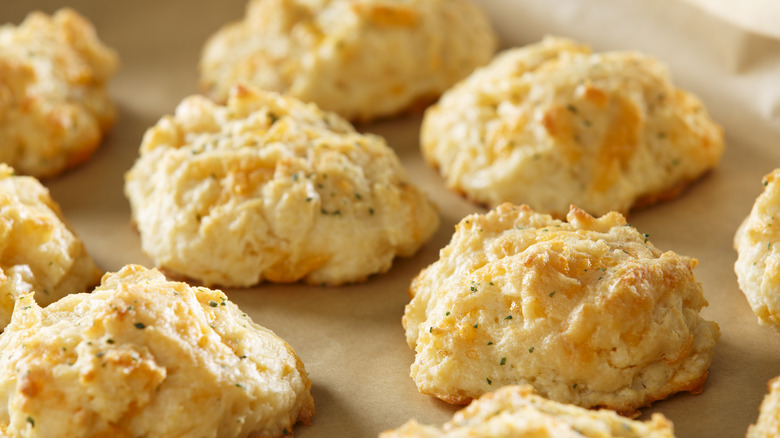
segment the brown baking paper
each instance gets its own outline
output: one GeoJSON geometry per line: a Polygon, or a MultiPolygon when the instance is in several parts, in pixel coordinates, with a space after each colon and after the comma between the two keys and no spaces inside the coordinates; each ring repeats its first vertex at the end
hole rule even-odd
{"type": "MultiPolygon", "coordinates": [[[[780,374],[780,334],[758,324],[735,280],[733,234],[762,188],[761,178],[780,163],[780,20],[767,20],[759,6],[733,20],[715,10],[698,8],[699,1],[663,0],[559,0],[552,2],[517,0],[480,0],[491,15],[506,48],[538,41],[544,34],[557,34],[588,42],[595,50],[636,49],[656,56],[668,65],[676,84],[700,96],[713,117],[725,127],[728,145],[721,165],[677,199],[633,213],[629,220],[659,248],[698,258],[699,266],[694,271],[710,304],[702,315],[719,323],[723,332],[702,394],[678,394],[643,411],[645,419],[651,412],[661,412],[674,422],[677,437],[741,437],[755,419],[769,379],[780,374]]],[[[414,257],[397,260],[390,271],[359,285],[335,288],[266,284],[250,289],[227,290],[228,296],[257,321],[287,340],[301,357],[312,379],[316,410],[311,427],[297,426],[294,433],[300,437],[372,437],[411,418],[436,425],[448,419],[457,408],[418,393],[408,373],[414,352],[406,345],[401,320],[410,281],[422,268],[433,262],[452,234],[454,224],[466,214],[483,210],[447,190],[438,174],[423,163],[418,148],[419,115],[364,126],[360,129],[384,135],[399,155],[413,179],[440,207],[442,226],[431,241],[414,257]]],[[[129,205],[123,194],[123,174],[133,164],[144,130],[173,109],[183,97],[197,92],[197,64],[203,41],[223,24],[241,17],[245,0],[187,0],[112,2],[101,0],[75,0],[68,4],[55,1],[1,0],[0,22],[19,23],[32,8],[50,11],[69,5],[93,21],[102,40],[119,51],[122,65],[109,90],[120,108],[118,121],[104,145],[88,163],[62,176],[45,182],[99,265],[113,271],[128,263],[152,264],[140,249],[140,238],[131,227],[129,205]]]]}

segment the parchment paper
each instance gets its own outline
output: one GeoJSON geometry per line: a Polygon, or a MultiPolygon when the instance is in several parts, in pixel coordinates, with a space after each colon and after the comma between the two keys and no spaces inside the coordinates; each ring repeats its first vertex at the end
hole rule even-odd
{"type": "MultiPolygon", "coordinates": [[[[680,394],[654,404],[643,415],[659,410],[675,423],[677,437],[739,437],[755,419],[769,379],[780,374],[780,334],[759,325],[737,286],[733,265],[737,255],[731,246],[734,232],[762,188],[761,177],[780,164],[780,23],[777,8],[771,1],[739,2],[738,12],[730,14],[725,1],[675,0],[557,0],[552,3],[528,0],[480,0],[491,15],[506,47],[536,42],[545,34],[559,34],[590,43],[595,50],[634,49],[655,55],[668,65],[676,83],[700,96],[715,119],[725,126],[728,147],[720,166],[676,200],[632,213],[629,221],[661,248],[699,259],[695,272],[711,305],[702,314],[720,324],[722,335],[702,394],[680,394]]],[[[410,280],[423,268],[435,260],[462,216],[482,209],[447,191],[438,175],[423,163],[418,148],[419,115],[362,126],[362,130],[385,135],[414,179],[440,206],[442,225],[433,239],[414,257],[397,260],[391,271],[359,285],[334,288],[266,284],[250,289],[227,290],[228,296],[257,321],[287,340],[303,360],[313,382],[316,411],[311,427],[296,426],[296,437],[372,437],[411,418],[436,425],[448,419],[457,408],[418,393],[408,373],[414,354],[405,342],[401,321],[410,280]]],[[[138,0],[134,1],[74,0],[69,3],[46,0],[0,0],[0,22],[19,23],[32,8],[51,12],[64,5],[73,7],[94,22],[102,40],[118,50],[123,64],[110,89],[120,111],[118,122],[104,145],[88,163],[60,177],[44,181],[102,269],[115,270],[128,263],[153,264],[140,250],[140,239],[130,226],[129,207],[123,193],[123,174],[133,164],[144,130],[173,109],[183,97],[197,92],[197,62],[204,40],[223,24],[242,16],[245,0],[138,0]]]]}

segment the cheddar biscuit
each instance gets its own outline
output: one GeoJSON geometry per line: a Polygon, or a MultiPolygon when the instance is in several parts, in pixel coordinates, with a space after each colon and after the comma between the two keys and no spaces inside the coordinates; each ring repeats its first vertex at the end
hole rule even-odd
{"type": "Polygon", "coordinates": [[[439,223],[437,210],[424,194],[411,184],[397,156],[380,137],[360,134],[341,117],[295,99],[238,85],[224,107],[198,95],[183,100],[173,116],[165,116],[145,134],[139,158],[126,176],[125,191],[131,203],[133,218],[140,232],[143,250],[161,267],[208,284],[228,286],[250,286],[264,280],[334,285],[358,281],[389,269],[395,255],[410,256],[432,235],[439,223]]]}
{"type": "Polygon", "coordinates": [[[33,12],[18,26],[7,24],[0,27],[0,146],[0,161],[13,166],[18,172],[42,178],[56,175],[87,160],[100,144],[115,120],[115,109],[107,94],[106,84],[117,68],[118,55],[99,40],[91,23],[71,9],[65,8],[50,16],[40,12],[33,12]]]}
{"type": "Polygon", "coordinates": [[[409,0],[397,1],[375,0],[251,0],[241,21],[227,25],[209,39],[203,50],[200,65],[202,85],[209,95],[219,101],[225,101],[232,84],[247,83],[269,90],[281,92],[338,113],[351,120],[367,121],[379,117],[391,116],[436,99],[443,92],[478,66],[486,64],[495,52],[497,41],[486,14],[471,0],[409,0]]]}
{"type": "Polygon", "coordinates": [[[526,207],[503,204],[487,214],[466,216],[457,226],[450,243],[441,250],[439,259],[420,273],[410,285],[411,302],[406,306],[403,320],[408,343],[417,352],[410,372],[420,391],[451,403],[465,403],[498,387],[511,384],[530,384],[543,397],[588,408],[604,407],[628,414],[679,391],[699,392],[705,380],[719,333],[718,324],[700,318],[699,312],[707,303],[692,272],[697,260],[659,250],[615,212],[596,218],[573,206],[564,222],[526,207]]]}
{"type": "Polygon", "coordinates": [[[430,438],[459,438],[474,437],[497,438],[532,437],[631,438],[674,438],[673,424],[660,413],[656,413],[647,421],[643,422],[630,420],[608,410],[589,410],[575,406],[551,401],[534,394],[530,386],[507,386],[492,393],[485,394],[465,408],[455,413],[452,419],[439,427],[424,425],[412,420],[397,429],[380,434],[379,438],[401,438],[405,437],[430,438]]]}
{"type": "Polygon", "coordinates": [[[776,436],[780,428],[780,378],[773,378],[768,384],[768,392],[765,396],[761,404],[758,418],[755,424],[749,426],[746,436],[746,438],[767,438],[776,436]]]}
{"type": "Polygon", "coordinates": [[[665,68],[654,58],[635,52],[591,53],[588,47],[566,39],[549,37],[538,43],[500,53],[488,66],[478,70],[443,95],[439,102],[426,111],[421,132],[422,153],[428,162],[439,169],[448,186],[475,201],[493,207],[505,202],[528,205],[537,211],[564,217],[571,203],[597,216],[616,210],[626,214],[631,208],[676,196],[683,188],[717,164],[724,150],[722,128],[710,119],[700,101],[689,93],[674,87],[665,68]]]}
{"type": "Polygon", "coordinates": [[[48,190],[33,177],[25,176],[16,176],[10,166],[0,163],[0,330],[9,323],[16,299],[22,294],[34,292],[34,299],[40,306],[45,306],[70,293],[82,292],[99,283],[102,273],[96,266],[78,235],[69,227],[59,207],[51,197],[48,190]]]}
{"type": "Polygon", "coordinates": [[[303,365],[289,345],[270,331],[256,324],[220,291],[169,281],[159,272],[132,265],[104,277],[101,285],[89,294],[71,294],[42,309],[27,294],[18,299],[12,321],[0,337],[0,428],[4,436],[74,437],[78,436],[151,437],[195,436],[247,437],[251,436],[280,437],[291,434],[296,421],[308,422],[314,410],[308,378],[303,365]]]}
{"type": "Polygon", "coordinates": [[[735,233],[734,244],[738,257],[734,267],[739,286],[747,299],[760,324],[770,326],[780,331],[780,271],[777,267],[780,262],[780,231],[775,219],[780,216],[780,169],[776,169],[763,178],[764,190],[756,199],[750,213],[743,221],[735,233]]]}

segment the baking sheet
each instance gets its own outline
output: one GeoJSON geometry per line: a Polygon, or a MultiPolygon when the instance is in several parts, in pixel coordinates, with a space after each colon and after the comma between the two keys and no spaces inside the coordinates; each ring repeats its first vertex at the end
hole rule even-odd
{"type": "MultiPolygon", "coordinates": [[[[636,49],[655,55],[668,64],[676,83],[700,96],[715,119],[725,126],[728,147],[720,166],[676,200],[633,213],[629,220],[658,247],[699,259],[695,272],[711,305],[702,314],[720,324],[722,333],[702,395],[679,394],[645,409],[644,418],[657,410],[674,422],[677,437],[741,437],[755,419],[769,379],[780,374],[780,334],[758,325],[735,281],[733,234],[762,188],[761,177],[780,163],[780,26],[780,21],[765,19],[777,13],[776,6],[744,7],[735,21],[713,9],[700,9],[698,0],[605,0],[540,2],[529,0],[478,0],[491,14],[505,47],[535,42],[546,34],[557,34],[589,42],[595,50],[636,49]]],[[[296,426],[297,437],[370,437],[413,418],[425,423],[444,423],[457,408],[418,393],[408,373],[414,352],[406,345],[400,322],[411,278],[437,258],[438,250],[448,242],[455,223],[468,213],[484,210],[447,191],[438,175],[421,161],[417,142],[420,115],[362,126],[362,130],[382,134],[400,155],[413,180],[440,206],[442,225],[432,240],[414,257],[396,260],[391,271],[358,285],[335,288],[265,284],[252,289],[227,289],[228,296],[257,321],[289,342],[304,362],[312,380],[316,411],[311,427],[296,426]]],[[[119,118],[106,143],[86,165],[45,183],[101,268],[115,271],[128,262],[152,266],[140,248],[140,237],[131,229],[129,205],[123,194],[123,174],[133,164],[144,130],[174,108],[183,97],[197,92],[197,63],[202,42],[223,24],[241,17],[245,0],[185,0],[114,2],[99,0],[74,0],[69,3],[45,0],[0,0],[0,22],[19,23],[31,8],[51,12],[62,6],[72,6],[94,23],[102,40],[119,51],[122,65],[109,90],[119,106],[119,118]]]]}

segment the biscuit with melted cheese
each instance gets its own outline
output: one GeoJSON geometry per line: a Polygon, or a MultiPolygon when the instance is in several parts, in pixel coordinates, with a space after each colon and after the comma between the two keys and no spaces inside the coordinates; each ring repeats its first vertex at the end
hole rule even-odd
{"type": "Polygon", "coordinates": [[[437,210],[421,191],[412,185],[395,152],[378,136],[360,134],[342,117],[297,100],[250,87],[237,86],[225,107],[200,96],[187,97],[178,107],[174,116],[165,116],[145,134],[139,158],[126,176],[126,191],[145,251],[161,267],[208,284],[228,286],[251,286],[263,280],[333,285],[361,281],[373,274],[388,271],[395,256],[410,256],[434,233],[439,221],[437,210]]]}
{"type": "Polygon", "coordinates": [[[471,0],[250,0],[243,20],[227,25],[210,38],[204,48],[200,63],[201,81],[208,94],[219,101],[225,100],[232,85],[240,82],[287,94],[308,102],[314,102],[324,109],[334,111],[349,119],[364,121],[396,114],[435,100],[443,92],[478,66],[487,64],[495,52],[497,41],[486,14],[471,0]]]}
{"type": "Polygon", "coordinates": [[[780,224],[776,220],[780,215],[780,169],[776,169],[763,178],[764,190],[755,201],[751,211],[738,228],[734,238],[734,246],[738,254],[734,269],[737,276],[739,286],[757,317],[760,324],[772,327],[780,332],[780,259],[780,224]]]}
{"type": "Polygon", "coordinates": [[[70,293],[82,292],[99,283],[102,273],[95,265],[77,234],[69,227],[59,207],[51,197],[48,190],[33,177],[25,176],[16,176],[10,167],[0,162],[0,330],[9,323],[16,299],[23,294],[33,292],[35,301],[41,306],[45,306],[70,293]]]}
{"type": "Polygon", "coordinates": [[[580,438],[674,438],[673,424],[660,413],[654,413],[649,420],[644,422],[630,420],[608,410],[588,410],[572,405],[554,402],[534,394],[530,386],[507,386],[490,393],[485,394],[465,408],[455,413],[452,419],[439,427],[424,425],[412,420],[395,430],[383,432],[378,438],[465,438],[469,437],[500,438],[531,437],[580,438]]]}
{"type": "Polygon", "coordinates": [[[665,68],[654,58],[635,52],[591,53],[588,47],[566,39],[549,37],[538,43],[506,51],[443,95],[439,102],[426,111],[421,132],[421,151],[430,164],[437,167],[451,189],[461,192],[474,201],[493,207],[503,202],[528,205],[537,211],[564,218],[571,203],[595,215],[618,211],[625,214],[632,208],[676,196],[686,185],[700,177],[719,162],[724,149],[722,128],[711,120],[701,102],[688,92],[674,87],[665,68]]]}
{"type": "Polygon", "coordinates": [[[707,376],[719,331],[718,324],[705,320],[698,314],[707,302],[692,272],[697,260],[660,250],[615,212],[596,218],[573,206],[564,222],[522,206],[504,204],[484,215],[473,214],[461,220],[449,244],[441,250],[439,259],[420,273],[410,285],[411,302],[406,306],[403,322],[408,343],[417,352],[410,372],[420,391],[451,403],[466,403],[498,387],[511,384],[529,384],[545,398],[589,408],[606,407],[632,416],[641,407],[680,391],[699,392],[707,376]]]}
{"type": "Polygon", "coordinates": [[[99,146],[115,119],[115,109],[107,94],[106,84],[118,66],[118,55],[99,40],[91,23],[72,9],[64,8],[49,16],[41,12],[33,12],[18,26],[7,24],[0,27],[0,145],[0,161],[13,166],[18,172],[42,178],[56,175],[87,160],[99,146]]]}
{"type": "Polygon", "coordinates": [[[294,424],[299,421],[308,422],[314,410],[309,381],[303,365],[289,345],[269,330],[256,324],[220,291],[169,281],[159,272],[132,265],[104,277],[101,285],[93,293],[71,294],[42,309],[26,294],[18,299],[12,321],[0,337],[0,432],[5,436],[77,437],[82,436],[139,437],[209,436],[234,437],[280,437],[292,434],[294,424]]]}

